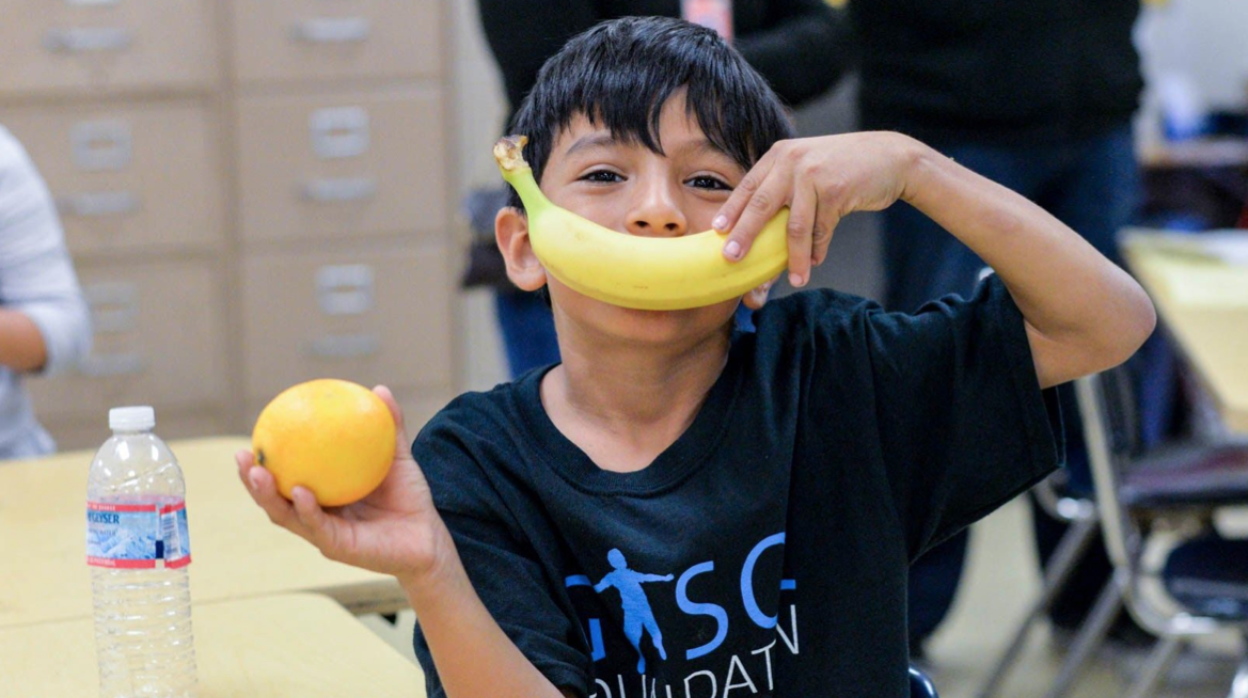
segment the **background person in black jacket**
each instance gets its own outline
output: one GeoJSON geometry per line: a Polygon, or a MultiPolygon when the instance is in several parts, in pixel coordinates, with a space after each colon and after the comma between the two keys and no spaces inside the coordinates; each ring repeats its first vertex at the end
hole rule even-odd
{"type": "MultiPolygon", "coordinates": [[[[1143,84],[1131,33],[1140,8],[1140,0],[941,0],[851,0],[849,7],[861,47],[860,128],[897,130],[919,138],[965,166],[1029,197],[1082,235],[1109,259],[1121,263],[1114,235],[1132,219],[1140,195],[1131,124],[1143,84]]],[[[935,234],[931,220],[902,203],[883,213],[887,308],[910,312],[927,300],[948,293],[969,294],[985,264],[952,236],[935,234]]],[[[910,625],[912,652],[921,653],[922,644],[948,612],[961,574],[967,541],[964,533],[920,559],[911,572],[910,625]]],[[[1059,627],[1076,626],[1108,575],[1108,565],[1098,545],[1091,559],[1085,560],[1066,594],[1050,613],[1059,627]]],[[[1148,436],[1154,440],[1168,420],[1164,398],[1172,372],[1158,369],[1167,362],[1165,346],[1154,338],[1141,352],[1145,393],[1154,395],[1145,412],[1148,436]]],[[[1068,439],[1068,472],[1075,485],[1090,492],[1091,483],[1073,398],[1067,390],[1063,406],[1068,439]]],[[[1040,553],[1046,561],[1061,533],[1061,527],[1035,510],[1040,553]]]]}
{"type": "MultiPolygon", "coordinates": [[[[755,69],[759,71],[786,104],[795,108],[831,89],[852,63],[850,30],[847,19],[824,0],[722,0],[731,8],[733,45],[755,69]]],[[[682,17],[682,0],[478,0],[478,10],[488,44],[500,70],[509,106],[508,125],[516,109],[535,82],[540,67],[572,37],[604,20],[628,16],[682,17]]],[[[469,204],[475,227],[486,229],[488,238],[475,247],[468,285],[494,283],[497,315],[512,377],[560,360],[549,306],[538,295],[515,290],[501,273],[501,259],[493,243],[494,213],[505,201],[505,188],[492,197],[479,194],[469,204]],[[499,260],[497,283],[484,272],[474,273],[472,266],[487,267],[482,258],[499,260]]]]}

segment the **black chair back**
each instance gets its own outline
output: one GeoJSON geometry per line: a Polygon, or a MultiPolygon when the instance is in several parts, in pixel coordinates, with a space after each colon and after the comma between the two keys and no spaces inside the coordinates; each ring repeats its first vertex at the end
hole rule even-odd
{"type": "Polygon", "coordinates": [[[934,686],[930,680],[923,672],[916,668],[911,667],[909,671],[911,689],[910,694],[911,698],[938,698],[937,692],[934,686]]]}

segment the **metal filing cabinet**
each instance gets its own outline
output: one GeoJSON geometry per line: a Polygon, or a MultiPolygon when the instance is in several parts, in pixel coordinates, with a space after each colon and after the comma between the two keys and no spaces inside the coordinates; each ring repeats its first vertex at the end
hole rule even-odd
{"type": "Polygon", "coordinates": [[[19,0],[0,0],[0,17],[22,17],[22,22],[0,22],[0,120],[23,142],[53,192],[94,323],[94,352],[72,375],[28,380],[38,415],[63,448],[92,447],[106,436],[105,410],[118,404],[149,403],[157,407],[162,434],[173,438],[249,431],[261,407],[280,390],[302,380],[327,376],[390,385],[405,409],[411,434],[455,393],[454,290],[450,100],[442,0],[19,0]]]}

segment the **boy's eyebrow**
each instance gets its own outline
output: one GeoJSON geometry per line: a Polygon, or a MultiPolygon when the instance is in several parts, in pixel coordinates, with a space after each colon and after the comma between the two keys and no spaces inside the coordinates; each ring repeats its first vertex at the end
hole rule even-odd
{"type": "Polygon", "coordinates": [[[706,153],[716,154],[731,157],[725,151],[709,139],[705,138],[701,138],[688,141],[675,149],[675,152],[684,153],[695,155],[706,153]]]}
{"type": "MultiPolygon", "coordinates": [[[[618,145],[619,141],[608,131],[601,131],[581,137],[565,151],[564,157],[567,157],[579,151],[602,147],[612,147],[618,145]]],[[[725,151],[709,139],[705,138],[691,140],[680,145],[675,151],[683,154],[687,153],[695,155],[705,153],[710,153],[730,157],[725,151]]]]}
{"type": "Polygon", "coordinates": [[[564,157],[567,157],[579,151],[599,147],[610,147],[618,144],[616,139],[608,130],[586,135],[574,142],[565,152],[564,157]]]}

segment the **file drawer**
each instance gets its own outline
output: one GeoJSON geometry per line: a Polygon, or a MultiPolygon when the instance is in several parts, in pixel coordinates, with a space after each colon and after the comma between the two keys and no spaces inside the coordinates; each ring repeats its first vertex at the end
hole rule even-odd
{"type": "Polygon", "coordinates": [[[234,0],[230,3],[234,29],[234,72],[237,80],[244,83],[265,81],[387,77],[391,78],[433,76],[441,71],[441,11],[437,0],[234,0]]]}
{"type": "Polygon", "coordinates": [[[431,89],[409,88],[370,93],[246,98],[240,102],[238,135],[239,189],[242,234],[245,241],[285,241],[314,238],[335,238],[406,233],[440,234],[448,227],[448,184],[441,92],[431,89]]]}
{"type": "Polygon", "coordinates": [[[216,84],[218,73],[215,44],[216,28],[212,0],[0,0],[0,75],[0,95],[79,93],[125,90],[203,89],[216,84]]]}
{"type": "Polygon", "coordinates": [[[162,410],[222,403],[226,395],[224,358],[225,338],[219,275],[207,264],[192,262],[163,262],[159,263],[78,267],[78,275],[91,311],[94,336],[94,349],[75,372],[27,382],[40,419],[107,415],[108,408],[119,405],[150,404],[162,410]]]}
{"type": "MultiPolygon", "coordinates": [[[[180,439],[213,436],[232,433],[221,414],[214,411],[182,413],[170,410],[164,410],[156,406],[156,433],[165,441],[180,439]]],[[[59,451],[98,448],[110,435],[107,412],[70,421],[43,421],[43,425],[56,441],[59,451]]]]}
{"type": "Polygon", "coordinates": [[[453,382],[451,349],[453,337],[450,307],[452,282],[446,245],[408,246],[340,253],[289,253],[249,254],[243,261],[243,331],[245,394],[252,401],[266,402],[286,388],[314,378],[335,377],[367,385],[449,385],[453,382]]]}
{"type": "Polygon", "coordinates": [[[66,233],[67,245],[76,254],[106,251],[122,252],[143,249],[167,251],[218,244],[223,234],[223,210],[220,170],[215,160],[219,146],[205,109],[191,102],[147,105],[60,107],[28,107],[0,110],[0,120],[22,141],[53,193],[66,233]]]}

